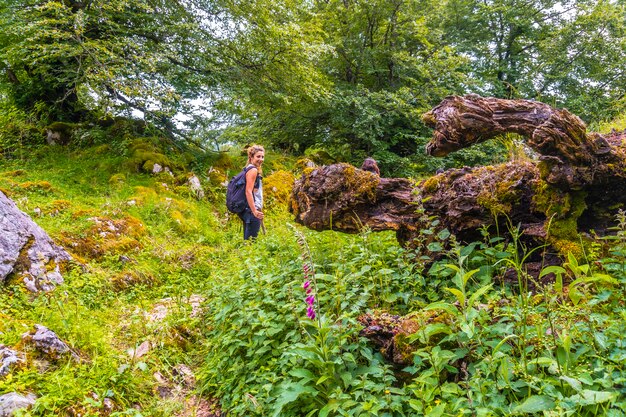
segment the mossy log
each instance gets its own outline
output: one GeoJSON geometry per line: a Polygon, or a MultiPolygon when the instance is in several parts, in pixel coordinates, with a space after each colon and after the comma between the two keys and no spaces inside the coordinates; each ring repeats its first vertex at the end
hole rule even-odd
{"type": "Polygon", "coordinates": [[[620,183],[623,187],[626,169],[626,150],[620,142],[626,137],[623,133],[605,136],[595,133],[588,133],[582,120],[565,109],[556,109],[543,103],[524,100],[507,100],[470,95],[464,97],[452,96],[445,99],[437,106],[423,116],[423,121],[430,127],[434,128],[433,138],[426,146],[426,153],[433,156],[444,156],[453,151],[461,149],[507,133],[514,133],[523,137],[529,147],[539,155],[539,166],[542,180],[565,191],[581,190],[600,185],[620,183]]]}
{"type": "Polygon", "coordinates": [[[575,115],[539,102],[487,98],[472,95],[449,97],[422,117],[428,126],[435,128],[433,136],[425,151],[432,156],[442,156],[459,149],[508,133],[521,135],[538,158],[512,161],[500,165],[457,169],[452,169],[417,183],[401,178],[382,178],[346,164],[338,164],[306,170],[293,187],[291,209],[297,222],[316,230],[334,230],[356,234],[364,225],[375,231],[395,230],[400,243],[410,246],[422,228],[430,227],[429,219],[435,216],[440,220],[439,228],[446,228],[461,240],[469,241],[480,237],[481,228],[505,223],[509,219],[513,225],[520,225],[525,237],[539,243],[547,242],[560,253],[576,252],[579,240],[578,233],[592,230],[603,235],[613,220],[616,210],[626,204],[626,136],[624,132],[605,135],[587,133],[585,124],[575,115]]]}
{"type": "Polygon", "coordinates": [[[357,233],[366,226],[375,231],[397,230],[399,240],[403,241],[403,236],[411,236],[420,226],[418,217],[415,212],[419,200],[418,195],[414,193],[415,186],[410,180],[402,178],[382,178],[370,172],[358,169],[348,164],[341,163],[313,169],[307,168],[301,178],[295,182],[291,198],[291,212],[296,214],[296,221],[318,231],[327,230],[335,230],[350,233],[357,233]]]}

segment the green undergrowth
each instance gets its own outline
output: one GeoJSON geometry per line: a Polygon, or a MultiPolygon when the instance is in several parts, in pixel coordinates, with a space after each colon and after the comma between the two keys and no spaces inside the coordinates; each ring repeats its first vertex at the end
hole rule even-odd
{"type": "Polygon", "coordinates": [[[295,229],[293,239],[301,244],[296,256],[283,253],[268,258],[257,246],[248,248],[245,257],[253,261],[236,276],[217,282],[212,291],[216,300],[208,317],[208,351],[201,372],[205,392],[218,396],[234,415],[302,416],[306,415],[457,416],[553,415],[622,416],[626,410],[626,391],[624,387],[624,285],[626,281],[623,242],[602,258],[578,262],[572,255],[562,267],[544,267],[540,280],[553,273],[556,279],[539,282],[525,273],[525,256],[534,250],[522,247],[513,229],[514,245],[493,237],[464,246],[452,243],[452,248],[426,269],[415,268],[415,259],[395,246],[389,237],[366,233],[351,242],[326,240],[324,234],[309,234],[295,229]],[[394,366],[382,355],[391,351],[390,343],[381,349],[360,334],[364,313],[390,312],[404,318],[393,339],[395,352],[405,354],[394,366]],[[516,280],[503,282],[498,276],[507,268],[516,280]],[[304,300],[312,294],[316,297],[312,305],[304,300]],[[312,307],[315,317],[307,313],[307,305],[312,307]],[[314,289],[308,294],[302,286],[314,289]]]}
{"type": "MultiPolygon", "coordinates": [[[[545,266],[537,279],[526,274],[527,255],[541,253],[543,248],[524,248],[514,225],[509,226],[514,238],[507,241],[485,234],[483,241],[460,246],[445,230],[429,240],[429,256],[399,249],[393,234],[364,231],[356,235],[310,231],[297,226],[279,203],[267,209],[266,231],[255,244],[243,242],[240,221],[224,213],[223,186],[213,180],[214,169],[223,168],[223,175],[232,175],[245,162],[242,155],[221,155],[173,167],[173,175],[128,168],[134,153],[52,147],[39,149],[36,159],[0,160],[0,189],[75,256],[64,272],[65,283],[52,292],[34,295],[13,279],[0,289],[0,344],[27,351],[27,361],[0,380],[0,395],[9,392],[36,393],[38,402],[21,416],[193,416],[186,400],[201,397],[231,416],[494,416],[527,415],[562,416],[626,416],[626,306],[626,220],[622,214],[614,236],[590,246],[594,251],[570,256],[562,266],[545,266]],[[69,344],[80,358],[41,362],[21,339],[36,323],[50,328],[69,344]],[[375,342],[367,337],[365,317],[392,317],[400,326],[375,342]],[[207,194],[198,200],[183,181],[192,172],[199,177],[207,194]],[[176,370],[183,363],[195,373],[196,384],[184,387],[176,370]]],[[[293,169],[291,160],[270,153],[264,175],[293,169]]]]}

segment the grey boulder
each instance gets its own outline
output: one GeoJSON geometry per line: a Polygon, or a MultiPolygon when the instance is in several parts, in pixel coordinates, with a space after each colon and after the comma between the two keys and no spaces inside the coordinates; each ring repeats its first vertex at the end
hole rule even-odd
{"type": "Polygon", "coordinates": [[[61,247],[55,244],[43,229],[36,224],[29,216],[17,208],[14,202],[0,191],[0,284],[4,283],[10,274],[18,274],[29,290],[34,292],[51,290],[57,285],[63,282],[63,278],[60,272],[60,265],[70,260],[70,255],[61,247]]]}
{"type": "Polygon", "coordinates": [[[13,392],[0,396],[0,417],[10,417],[14,415],[14,412],[20,409],[28,408],[34,404],[36,399],[36,395],[32,394],[23,395],[13,392]]]}

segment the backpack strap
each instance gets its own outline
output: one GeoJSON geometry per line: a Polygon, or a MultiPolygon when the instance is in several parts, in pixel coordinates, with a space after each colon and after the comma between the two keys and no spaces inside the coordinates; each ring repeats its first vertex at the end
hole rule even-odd
{"type": "MultiPolygon", "coordinates": [[[[251,164],[247,166],[246,166],[243,171],[244,171],[244,177],[245,177],[248,171],[257,167],[251,164]]],[[[257,171],[257,178],[256,176],[254,187],[257,188],[258,188],[258,184],[260,180],[260,175],[258,172],[258,168],[257,171]]]]}

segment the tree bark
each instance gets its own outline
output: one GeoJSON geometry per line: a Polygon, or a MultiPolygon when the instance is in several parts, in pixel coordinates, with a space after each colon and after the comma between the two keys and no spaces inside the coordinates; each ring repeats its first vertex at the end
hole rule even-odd
{"type": "Polygon", "coordinates": [[[481,228],[498,226],[501,233],[506,233],[505,224],[520,226],[526,239],[532,239],[536,243],[548,243],[560,253],[576,250],[579,232],[592,230],[603,235],[612,224],[616,212],[607,207],[622,207],[626,202],[626,153],[624,132],[603,136],[596,133],[587,133],[585,124],[575,115],[539,102],[486,98],[472,95],[449,97],[423,116],[425,123],[434,129],[433,137],[425,149],[429,155],[440,156],[498,136],[511,133],[520,135],[537,155],[536,159],[511,161],[500,165],[449,170],[416,184],[402,178],[382,178],[346,164],[340,164],[305,170],[293,188],[291,208],[297,222],[316,230],[334,230],[356,234],[364,225],[373,230],[395,230],[399,243],[413,247],[422,230],[434,227],[431,220],[434,216],[441,221],[434,229],[446,228],[461,240],[470,241],[480,237],[481,228]]]}
{"type": "Polygon", "coordinates": [[[524,100],[510,100],[491,98],[484,98],[474,95],[463,97],[453,96],[445,99],[437,106],[423,116],[423,121],[430,127],[434,128],[433,138],[426,147],[427,154],[434,156],[444,156],[449,153],[504,134],[513,133],[523,137],[530,148],[539,155],[541,178],[552,185],[567,191],[578,190],[610,182],[615,174],[623,183],[626,164],[626,155],[620,139],[626,138],[623,134],[605,137],[596,133],[587,133],[586,126],[582,120],[564,109],[555,109],[543,103],[524,100]]]}

